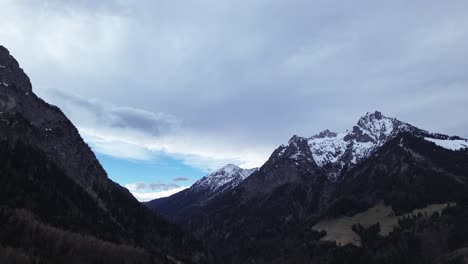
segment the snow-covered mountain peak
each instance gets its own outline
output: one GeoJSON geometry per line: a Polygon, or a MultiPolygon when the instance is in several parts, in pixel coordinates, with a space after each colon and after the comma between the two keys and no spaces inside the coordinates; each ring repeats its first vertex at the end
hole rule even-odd
{"type": "Polygon", "coordinates": [[[325,130],[308,138],[295,135],[288,141],[288,144],[281,145],[275,152],[273,156],[274,159],[290,159],[297,165],[304,163],[318,166],[324,169],[331,178],[336,178],[345,168],[349,169],[370,156],[378,149],[387,142],[402,132],[412,133],[414,135],[436,140],[440,145],[452,150],[467,148],[468,145],[467,140],[459,138],[451,138],[448,136],[429,132],[418,128],[394,118],[384,116],[380,111],[369,112],[360,118],[355,126],[350,130],[340,133],[333,132],[329,130],[325,130]]]}
{"type": "Polygon", "coordinates": [[[221,172],[228,173],[232,173],[239,170],[241,170],[243,169],[238,166],[233,164],[228,164],[226,165],[217,171],[215,171],[219,173],[221,172]]]}
{"type": "Polygon", "coordinates": [[[379,111],[369,112],[358,120],[357,125],[347,132],[341,133],[336,133],[326,130],[316,135],[309,138],[309,144],[314,160],[319,167],[327,167],[331,176],[337,176],[345,166],[351,167],[367,157],[379,147],[400,132],[416,129],[410,125],[393,118],[386,117],[379,111]]]}
{"type": "Polygon", "coordinates": [[[360,118],[355,126],[350,130],[340,133],[333,132],[329,130],[325,130],[308,138],[302,137],[296,135],[291,138],[287,145],[281,145],[277,152],[279,158],[288,158],[296,161],[310,162],[315,163],[318,167],[322,167],[328,171],[330,177],[337,177],[345,167],[349,168],[353,166],[371,155],[374,151],[399,133],[404,131],[411,132],[422,131],[408,124],[395,119],[384,116],[381,112],[370,112],[360,118]]]}
{"type": "Polygon", "coordinates": [[[376,112],[368,113],[359,119],[357,125],[353,128],[353,132],[357,133],[360,129],[363,135],[364,134],[368,136],[372,141],[377,142],[385,140],[395,134],[407,129],[411,126],[394,118],[390,118],[383,115],[381,112],[375,111],[376,112]]]}
{"type": "Polygon", "coordinates": [[[209,193],[213,193],[233,188],[257,170],[257,168],[251,169],[243,169],[236,165],[232,164],[228,164],[218,170],[211,173],[194,183],[191,188],[198,190],[203,190],[209,193]]]}

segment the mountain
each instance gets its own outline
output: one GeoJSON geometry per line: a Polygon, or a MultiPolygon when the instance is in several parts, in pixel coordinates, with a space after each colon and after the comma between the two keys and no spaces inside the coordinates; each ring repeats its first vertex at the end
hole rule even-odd
{"type": "Polygon", "coordinates": [[[162,198],[151,201],[145,204],[150,208],[170,220],[177,223],[186,221],[185,217],[189,216],[191,211],[195,210],[199,207],[204,205],[212,199],[223,193],[233,189],[253,173],[258,170],[257,168],[249,169],[244,169],[232,164],[228,164],[220,169],[202,178],[196,182],[189,188],[173,195],[169,197],[162,198]]]}
{"type": "Polygon", "coordinates": [[[204,199],[209,199],[214,197],[219,194],[232,189],[239,184],[254,172],[258,169],[257,168],[251,169],[243,169],[237,166],[232,164],[228,164],[220,169],[204,177],[196,182],[191,188],[194,192],[203,193],[204,199]]]}
{"type": "Polygon", "coordinates": [[[205,250],[202,244],[176,227],[157,216],[136,200],[128,190],[110,180],[92,151],[80,136],[77,130],[59,108],[48,104],[34,94],[30,80],[6,48],[0,46],[0,221],[0,263],[186,263],[214,263],[213,257],[209,251],[205,250]]]}
{"type": "MultiPolygon", "coordinates": [[[[441,229],[452,233],[465,232],[465,228],[458,223],[468,219],[468,210],[465,205],[468,200],[468,143],[466,139],[428,132],[396,119],[387,117],[379,112],[372,112],[361,117],[352,129],[342,133],[337,133],[326,130],[311,137],[293,136],[288,143],[277,147],[264,165],[234,188],[211,199],[181,217],[177,215],[178,208],[184,208],[184,200],[179,200],[165,216],[170,220],[177,219],[176,223],[199,238],[205,240],[213,250],[217,252],[225,263],[433,263],[440,260],[464,257],[464,247],[468,248],[468,240],[456,237],[457,246],[450,245],[449,237],[436,232],[441,229]],[[455,209],[443,209],[447,204],[455,205],[455,209]],[[430,243],[433,239],[441,242],[436,244],[430,243]],[[444,214],[439,218],[431,213],[444,214]]],[[[168,197],[165,203],[170,205],[172,198],[168,197]]]]}
{"type": "Polygon", "coordinates": [[[303,155],[312,161],[318,166],[326,170],[330,178],[335,178],[369,156],[389,140],[393,138],[398,134],[404,132],[409,132],[419,135],[424,135],[428,133],[409,124],[400,121],[394,118],[388,118],[377,111],[372,113],[368,113],[364,116],[360,118],[356,125],[349,131],[338,133],[325,130],[309,138],[304,138],[295,136],[289,141],[288,145],[282,145],[279,149],[278,156],[282,156],[291,145],[304,144],[303,149],[307,148],[311,152],[297,151],[288,157],[295,160],[303,155]]]}

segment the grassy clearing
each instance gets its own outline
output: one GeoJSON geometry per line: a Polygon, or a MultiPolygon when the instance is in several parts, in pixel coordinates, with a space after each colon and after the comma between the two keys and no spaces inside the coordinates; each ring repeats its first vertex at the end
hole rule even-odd
{"type": "MultiPolygon", "coordinates": [[[[385,206],[382,202],[363,212],[356,214],[351,217],[343,217],[323,220],[312,227],[315,231],[324,230],[328,233],[322,240],[335,241],[339,244],[345,245],[346,244],[351,244],[360,245],[359,236],[350,229],[355,224],[360,224],[365,227],[368,227],[379,222],[381,229],[380,234],[384,236],[388,235],[398,224],[398,219],[403,216],[396,216],[390,206],[385,206]]],[[[445,203],[443,204],[433,204],[421,209],[417,209],[406,215],[405,216],[421,213],[429,216],[436,212],[440,212],[449,204],[445,203]]]]}

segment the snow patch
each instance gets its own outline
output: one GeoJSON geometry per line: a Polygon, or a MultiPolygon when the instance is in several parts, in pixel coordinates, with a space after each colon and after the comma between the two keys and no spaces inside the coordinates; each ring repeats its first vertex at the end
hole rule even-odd
{"type": "Polygon", "coordinates": [[[323,166],[329,163],[334,163],[338,161],[343,155],[348,147],[348,143],[344,139],[347,133],[340,133],[333,137],[329,137],[319,138],[313,137],[308,140],[308,143],[312,153],[313,158],[318,166],[323,166]]]}
{"type": "Polygon", "coordinates": [[[425,137],[425,140],[435,143],[437,145],[446,149],[453,150],[459,150],[468,148],[468,140],[464,140],[462,139],[458,140],[442,139],[437,139],[425,137]]]}

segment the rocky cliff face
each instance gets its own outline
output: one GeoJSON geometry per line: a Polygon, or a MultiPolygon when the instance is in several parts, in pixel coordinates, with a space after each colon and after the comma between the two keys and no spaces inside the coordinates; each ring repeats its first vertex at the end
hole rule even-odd
{"type": "Polygon", "coordinates": [[[0,45],[0,85],[5,86],[11,86],[20,91],[24,93],[28,93],[32,92],[32,88],[30,80],[24,72],[19,66],[18,62],[11,56],[8,50],[4,47],[0,45]]]}
{"type": "Polygon", "coordinates": [[[163,262],[170,262],[178,260],[190,263],[204,263],[213,261],[210,254],[202,248],[198,242],[153,214],[138,202],[126,189],[111,181],[91,150],[80,136],[77,130],[59,108],[48,104],[34,94],[29,79],[6,48],[0,46],[0,141],[3,147],[14,153],[35,153],[24,157],[33,159],[25,163],[32,169],[18,174],[18,169],[7,164],[16,164],[16,159],[4,165],[2,176],[2,188],[8,188],[0,192],[24,194],[11,197],[3,196],[2,204],[9,204],[10,209],[14,210],[26,207],[28,212],[38,216],[43,216],[39,219],[47,224],[65,231],[69,230],[76,231],[105,240],[142,248],[150,255],[163,262]],[[41,187],[30,194],[20,191],[25,187],[20,185],[22,177],[36,180],[41,187]],[[65,207],[52,207],[43,199],[33,197],[63,197],[69,202],[65,207]],[[49,175],[43,171],[53,167],[54,180],[41,180],[37,175],[49,175]],[[40,161],[47,166],[33,169],[34,161],[40,161]],[[60,187],[56,184],[57,180],[70,182],[60,187]],[[52,214],[49,218],[41,212],[48,211],[52,214]],[[94,219],[95,227],[89,221],[84,219],[94,219]],[[75,213],[70,216],[67,207],[75,213]],[[76,194],[67,198],[67,193],[76,194]],[[50,219],[61,219],[59,222],[50,219]],[[17,177],[10,181],[9,177],[17,177]]]}

